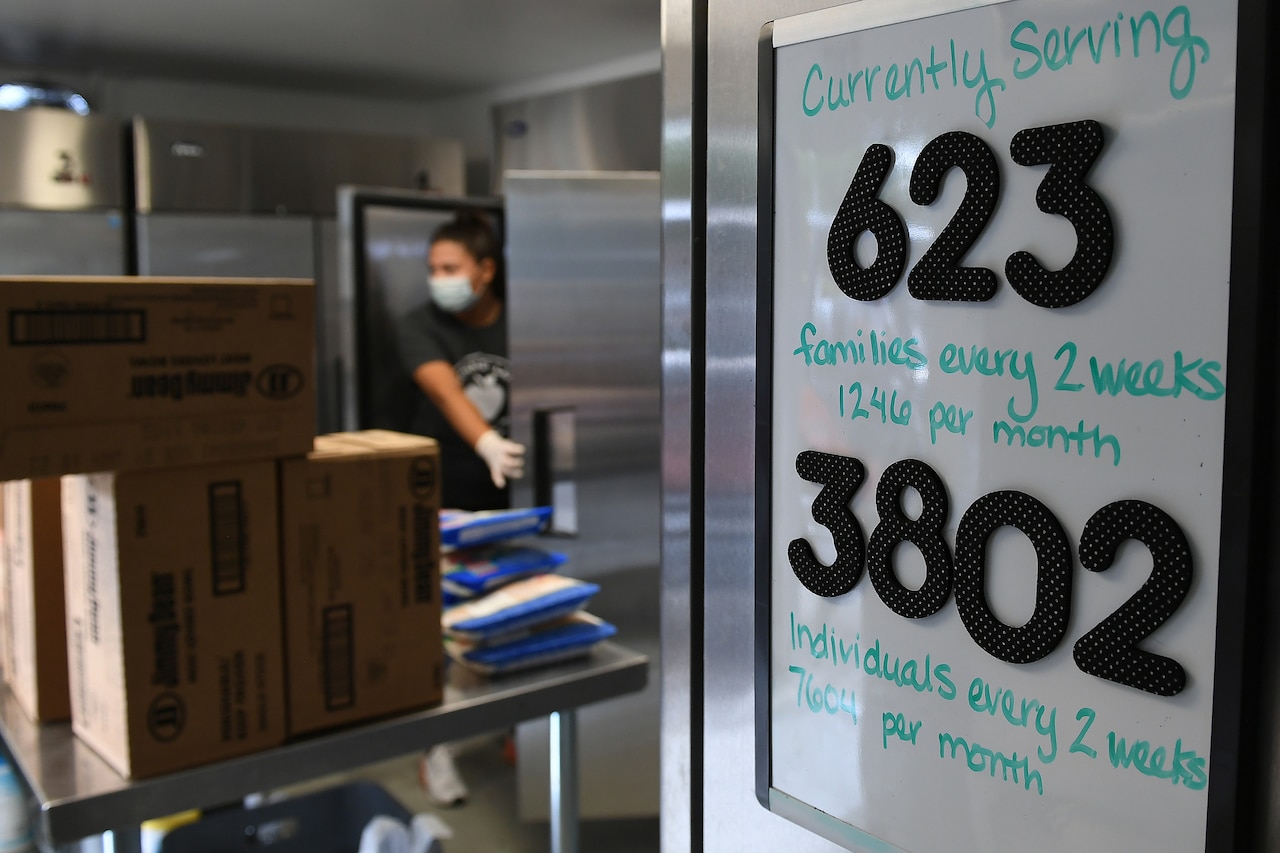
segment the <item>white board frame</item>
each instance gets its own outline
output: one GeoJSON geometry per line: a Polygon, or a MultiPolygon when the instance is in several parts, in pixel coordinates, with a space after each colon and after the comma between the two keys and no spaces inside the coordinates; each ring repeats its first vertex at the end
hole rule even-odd
{"type": "MultiPolygon", "coordinates": [[[[1262,177],[1268,174],[1263,116],[1276,105],[1265,93],[1265,77],[1272,75],[1265,0],[1239,0],[1238,8],[1234,167],[1227,356],[1232,368],[1225,417],[1212,730],[1205,851],[1232,851],[1257,843],[1251,810],[1241,787],[1266,776],[1268,756],[1240,747],[1272,723],[1259,720],[1263,689],[1243,677],[1247,667],[1266,658],[1261,597],[1257,595],[1268,567],[1268,517],[1274,502],[1269,472],[1257,464],[1260,449],[1273,438],[1267,381],[1275,367],[1263,344],[1276,338],[1276,298],[1268,293],[1264,277],[1275,265],[1266,257],[1265,234],[1276,233],[1277,220],[1262,177]]],[[[772,524],[774,287],[775,209],[776,54],[780,48],[774,21],[762,27],[759,43],[757,310],[755,549],[756,630],[755,637],[756,795],[762,806],[832,841],[854,850],[897,851],[896,847],[814,808],[775,786],[771,739],[772,524]]],[[[788,18],[782,40],[789,45],[832,34],[830,22],[857,18],[859,3],[788,18]]],[[[1010,0],[904,0],[892,6],[892,20],[874,20],[865,25],[882,26],[1010,0]]]]}

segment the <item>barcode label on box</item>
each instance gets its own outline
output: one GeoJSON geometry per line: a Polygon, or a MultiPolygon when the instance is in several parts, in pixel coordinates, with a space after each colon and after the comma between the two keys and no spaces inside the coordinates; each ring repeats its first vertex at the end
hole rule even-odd
{"type": "Polygon", "coordinates": [[[326,711],[334,711],[352,707],[355,703],[353,616],[353,606],[349,604],[327,606],[322,612],[323,676],[326,711]]]}
{"type": "Polygon", "coordinates": [[[53,311],[13,310],[9,316],[10,343],[14,346],[138,343],[146,341],[146,315],[144,310],[59,310],[53,311]]]}
{"type": "Polygon", "coordinates": [[[210,484],[208,488],[213,586],[214,595],[219,596],[243,593],[245,589],[246,562],[243,507],[240,481],[227,481],[210,484]]]}

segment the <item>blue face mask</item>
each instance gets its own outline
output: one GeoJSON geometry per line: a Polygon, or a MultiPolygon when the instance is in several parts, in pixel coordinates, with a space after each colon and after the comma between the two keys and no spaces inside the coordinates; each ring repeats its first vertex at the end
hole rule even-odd
{"type": "Polygon", "coordinates": [[[470,279],[464,275],[455,276],[429,276],[429,285],[432,299],[442,310],[452,313],[459,313],[473,306],[479,298],[480,294],[473,290],[470,279]]]}

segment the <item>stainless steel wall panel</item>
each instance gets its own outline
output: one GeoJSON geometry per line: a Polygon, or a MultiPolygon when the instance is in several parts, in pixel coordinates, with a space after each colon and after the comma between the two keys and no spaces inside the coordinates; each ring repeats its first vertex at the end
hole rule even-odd
{"type": "Polygon", "coordinates": [[[124,202],[123,130],[116,120],[94,116],[81,116],[62,110],[50,108],[34,108],[18,112],[0,112],[0,149],[4,164],[0,171],[0,207],[46,210],[120,209],[124,202]]]}
{"type": "Polygon", "coordinates": [[[464,157],[461,143],[453,140],[423,140],[398,137],[291,130],[253,129],[249,135],[249,210],[258,213],[304,212],[319,215],[333,215],[336,209],[335,187],[350,184],[414,190],[433,190],[457,196],[464,192],[464,157]]]}
{"type": "Polygon", "coordinates": [[[418,137],[407,139],[406,165],[403,173],[410,176],[415,188],[461,197],[467,192],[466,163],[465,149],[461,141],[452,139],[418,137]]]}
{"type": "Polygon", "coordinates": [[[360,309],[348,322],[363,323],[354,328],[362,354],[353,351],[352,358],[367,358],[368,362],[358,368],[353,381],[365,384],[360,390],[369,404],[367,412],[359,412],[360,428],[380,428],[406,431],[411,428],[417,393],[411,377],[406,373],[400,356],[396,325],[400,318],[429,301],[426,260],[429,253],[431,236],[436,228],[452,220],[454,210],[371,205],[365,208],[362,222],[364,241],[360,248],[364,266],[363,290],[356,297],[360,302],[360,309]]]}
{"type": "Polygon", "coordinates": [[[464,192],[465,158],[461,142],[450,139],[402,137],[310,130],[249,127],[140,118],[134,120],[137,209],[142,212],[217,212],[333,216],[336,209],[336,188],[346,183],[414,190],[429,189],[456,196],[464,192]]]}
{"type": "MultiPolygon", "coordinates": [[[[618,626],[621,640],[656,659],[658,653],[660,526],[660,205],[657,173],[572,173],[508,172],[506,182],[508,242],[508,309],[512,366],[512,435],[528,446],[531,459],[552,447],[535,441],[533,423],[536,412],[572,412],[573,435],[571,484],[575,497],[577,536],[548,538],[543,545],[569,555],[564,573],[600,583],[603,588],[588,609],[618,626]]],[[[658,814],[660,686],[655,679],[639,696],[579,712],[583,773],[581,806],[584,817],[638,817],[658,814]]],[[[528,724],[519,729],[521,816],[534,819],[546,814],[546,725],[528,724]]],[[[511,494],[514,505],[530,505],[538,492],[533,463],[511,494]]]]}
{"type": "Polygon", "coordinates": [[[332,179],[329,173],[330,161],[336,157],[329,136],[306,131],[255,128],[246,132],[248,182],[247,211],[254,213],[333,213],[334,188],[345,181],[332,179]]]}
{"type": "Polygon", "coordinates": [[[249,176],[246,132],[243,128],[213,124],[136,117],[133,122],[136,208],[139,213],[164,212],[198,213],[203,212],[241,213],[248,209],[249,176]]]}
{"type": "Polygon", "coordinates": [[[495,192],[502,192],[503,173],[513,170],[656,171],[661,160],[662,87],[660,74],[647,74],[567,91],[500,104],[494,107],[495,167],[495,192]]]}

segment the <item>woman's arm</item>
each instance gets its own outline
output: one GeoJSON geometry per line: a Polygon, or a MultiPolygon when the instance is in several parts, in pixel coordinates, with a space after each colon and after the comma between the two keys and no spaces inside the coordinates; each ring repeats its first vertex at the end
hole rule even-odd
{"type": "Polygon", "coordinates": [[[413,373],[414,379],[464,440],[469,444],[487,465],[492,480],[497,488],[504,488],[508,478],[520,478],[523,474],[524,446],[501,437],[487,422],[465,393],[452,367],[444,360],[433,360],[420,365],[413,373]]]}
{"type": "Polygon", "coordinates": [[[466,395],[452,367],[445,360],[433,360],[420,365],[412,372],[415,382],[444,415],[449,422],[468,445],[474,447],[480,436],[491,428],[476,407],[466,395]]]}

